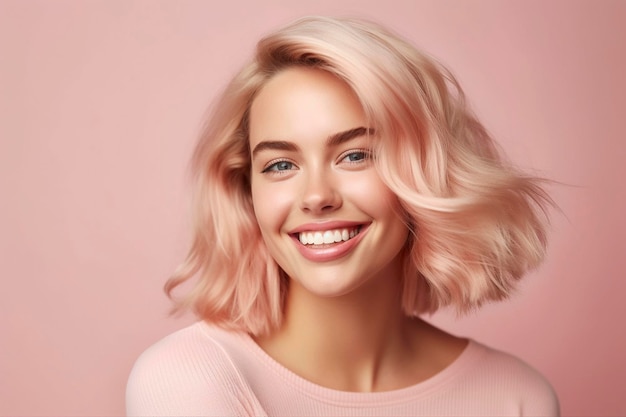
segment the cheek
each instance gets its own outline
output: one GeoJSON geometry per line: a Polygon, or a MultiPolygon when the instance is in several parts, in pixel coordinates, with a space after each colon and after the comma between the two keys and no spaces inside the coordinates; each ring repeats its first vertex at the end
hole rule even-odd
{"type": "Polygon", "coordinates": [[[252,182],[252,201],[256,219],[263,234],[274,231],[280,228],[286,217],[291,204],[290,199],[290,194],[273,184],[256,184],[252,182]]]}
{"type": "Polygon", "coordinates": [[[371,174],[360,178],[354,178],[344,184],[343,191],[344,195],[351,197],[349,198],[374,217],[385,217],[390,216],[397,217],[398,210],[393,209],[398,207],[397,196],[389,190],[376,174],[373,171],[371,174]]]}

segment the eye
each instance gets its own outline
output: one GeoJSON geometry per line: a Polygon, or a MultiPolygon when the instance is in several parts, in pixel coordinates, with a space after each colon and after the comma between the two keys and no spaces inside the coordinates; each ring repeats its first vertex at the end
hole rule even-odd
{"type": "Polygon", "coordinates": [[[358,150],[354,151],[350,151],[342,155],[341,160],[343,162],[353,163],[357,163],[368,160],[370,159],[371,155],[370,151],[366,150],[358,150]]]}
{"type": "Polygon", "coordinates": [[[271,163],[267,166],[261,171],[262,173],[273,172],[289,171],[290,170],[296,169],[295,164],[289,161],[283,160],[282,160],[271,163]]]}

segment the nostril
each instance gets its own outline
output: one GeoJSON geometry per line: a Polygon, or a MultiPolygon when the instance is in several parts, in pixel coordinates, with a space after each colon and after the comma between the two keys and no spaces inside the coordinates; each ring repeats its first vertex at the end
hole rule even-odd
{"type": "Polygon", "coordinates": [[[329,212],[335,210],[341,206],[341,197],[336,191],[327,187],[307,190],[302,197],[301,204],[302,209],[306,211],[317,212],[329,212]]]}

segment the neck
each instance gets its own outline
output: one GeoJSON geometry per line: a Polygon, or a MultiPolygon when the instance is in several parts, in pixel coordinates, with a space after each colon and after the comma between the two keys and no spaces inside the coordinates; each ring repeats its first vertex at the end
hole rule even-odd
{"type": "Polygon", "coordinates": [[[315,296],[303,289],[295,281],[290,289],[285,312],[285,323],[284,330],[298,335],[307,345],[314,346],[317,352],[328,351],[328,354],[347,355],[355,359],[355,347],[361,347],[358,353],[364,356],[369,356],[365,349],[373,351],[384,349],[390,339],[398,335],[405,320],[400,307],[400,293],[398,285],[376,285],[343,296],[328,298],[315,296]]]}
{"type": "Polygon", "coordinates": [[[405,382],[397,377],[399,368],[406,368],[406,360],[415,354],[415,331],[424,323],[419,320],[406,318],[401,308],[401,281],[399,273],[369,282],[359,289],[338,297],[321,297],[306,290],[294,280],[290,284],[284,315],[284,322],[280,329],[268,336],[258,339],[259,345],[269,354],[289,369],[311,381],[330,388],[348,391],[373,391],[398,388],[405,382]],[[389,380],[396,381],[388,385],[389,380]]]}

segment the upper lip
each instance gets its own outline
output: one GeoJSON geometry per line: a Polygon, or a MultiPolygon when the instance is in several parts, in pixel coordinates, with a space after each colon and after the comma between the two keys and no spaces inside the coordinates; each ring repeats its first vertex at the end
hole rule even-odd
{"type": "Polygon", "coordinates": [[[365,224],[366,222],[347,221],[335,220],[330,221],[312,222],[301,225],[293,229],[288,232],[290,234],[297,234],[302,232],[315,231],[321,231],[339,229],[356,227],[365,224]]]}

